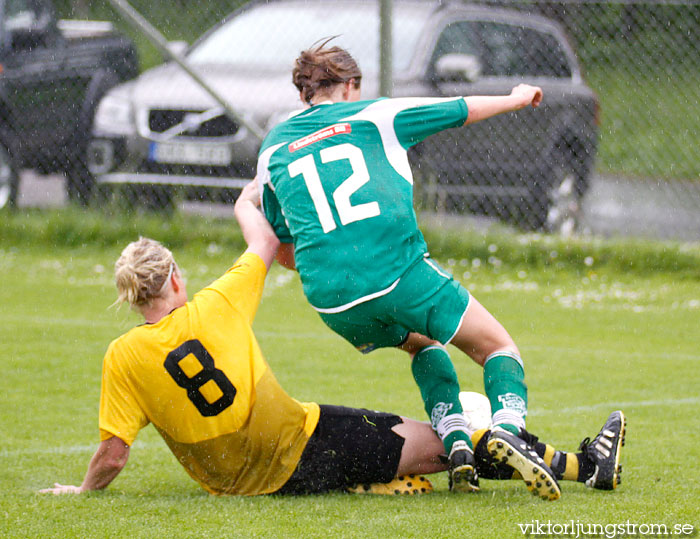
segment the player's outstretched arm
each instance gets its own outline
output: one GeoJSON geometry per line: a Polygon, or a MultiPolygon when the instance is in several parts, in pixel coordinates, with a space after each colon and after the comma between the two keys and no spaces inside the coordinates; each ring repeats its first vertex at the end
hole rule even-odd
{"type": "Polygon", "coordinates": [[[88,470],[81,486],[54,484],[54,487],[40,490],[39,493],[66,494],[78,494],[86,491],[103,489],[109,485],[124,467],[128,459],[130,448],[119,437],[112,437],[106,440],[102,441],[89,463],[88,470]]]}
{"type": "Polygon", "coordinates": [[[538,107],[542,101],[543,95],[541,88],[525,84],[520,84],[513,88],[510,95],[500,96],[469,96],[464,98],[468,108],[468,118],[464,125],[471,124],[505,112],[509,112],[519,110],[530,105],[534,108],[538,107]]]}
{"type": "Polygon", "coordinates": [[[260,199],[257,180],[253,180],[243,189],[234,207],[234,212],[242,231],[245,240],[248,245],[246,252],[252,252],[259,255],[265,263],[269,270],[280,243],[270,224],[259,209],[260,199]]]}

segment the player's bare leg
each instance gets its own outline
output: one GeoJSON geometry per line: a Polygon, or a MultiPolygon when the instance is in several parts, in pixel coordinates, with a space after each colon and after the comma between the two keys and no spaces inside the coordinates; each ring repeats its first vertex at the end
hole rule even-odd
{"type": "Polygon", "coordinates": [[[436,435],[429,423],[402,417],[403,422],[394,426],[392,430],[405,439],[396,475],[415,474],[429,474],[444,471],[448,468],[440,457],[444,450],[443,445],[436,435]]]}

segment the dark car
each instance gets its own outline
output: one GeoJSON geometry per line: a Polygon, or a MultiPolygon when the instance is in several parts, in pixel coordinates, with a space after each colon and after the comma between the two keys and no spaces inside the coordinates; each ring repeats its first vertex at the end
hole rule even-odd
{"type": "Polygon", "coordinates": [[[64,171],[69,198],[84,201],[93,183],[86,166],[86,148],[97,103],[110,88],[138,74],[138,58],[133,43],[113,30],[111,23],[96,21],[78,21],[56,20],[52,3],[45,0],[0,1],[0,208],[16,202],[19,180],[18,169],[33,168],[43,173],[64,171]]]}
{"type": "MultiPolygon", "coordinates": [[[[529,228],[567,231],[574,227],[596,153],[596,98],[582,78],[576,57],[559,26],[550,20],[525,13],[456,3],[394,0],[393,5],[393,96],[445,96],[507,93],[521,81],[543,87],[545,98],[541,108],[503,115],[468,128],[448,130],[419,144],[411,154],[420,203],[444,211],[468,211],[497,216],[529,228]]],[[[363,98],[378,97],[379,61],[379,8],[377,0],[325,1],[319,0],[285,0],[268,3],[252,3],[213,28],[188,50],[185,61],[245,120],[243,126],[175,63],[164,64],[111,91],[101,103],[96,116],[91,168],[101,182],[158,185],[165,204],[172,194],[162,186],[185,185],[190,196],[203,194],[192,187],[238,189],[254,175],[260,139],[249,126],[257,126],[263,133],[302,105],[291,81],[291,66],[298,53],[324,37],[339,36],[332,42],[349,50],[363,69],[363,98]]]]}

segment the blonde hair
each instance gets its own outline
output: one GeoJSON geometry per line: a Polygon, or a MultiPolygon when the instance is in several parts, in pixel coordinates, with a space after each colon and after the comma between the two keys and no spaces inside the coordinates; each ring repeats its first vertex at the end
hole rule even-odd
{"type": "Polygon", "coordinates": [[[175,266],[174,258],[170,250],[157,241],[148,238],[140,237],[138,241],[134,241],[125,247],[115,265],[115,281],[118,292],[117,303],[127,302],[131,307],[138,307],[150,304],[153,299],[160,296],[166,287],[168,279],[175,266]]]}
{"type": "Polygon", "coordinates": [[[355,88],[360,88],[362,74],[355,60],[346,50],[336,46],[326,48],[327,43],[333,39],[333,37],[326,40],[321,44],[301,52],[295,63],[292,74],[293,83],[300,93],[303,101],[310,104],[313,97],[317,94],[323,94],[332,89],[335,85],[353,80],[355,88]]]}

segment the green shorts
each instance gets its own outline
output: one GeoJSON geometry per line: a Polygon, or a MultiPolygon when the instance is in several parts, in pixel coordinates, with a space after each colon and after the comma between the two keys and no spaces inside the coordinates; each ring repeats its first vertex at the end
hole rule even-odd
{"type": "Polygon", "coordinates": [[[398,346],[406,340],[410,332],[422,334],[443,344],[449,343],[459,328],[469,304],[469,293],[446,271],[430,258],[422,258],[410,267],[390,292],[384,295],[356,305],[347,310],[336,313],[319,313],[324,323],[363,353],[368,353],[377,348],[398,346]]]}

